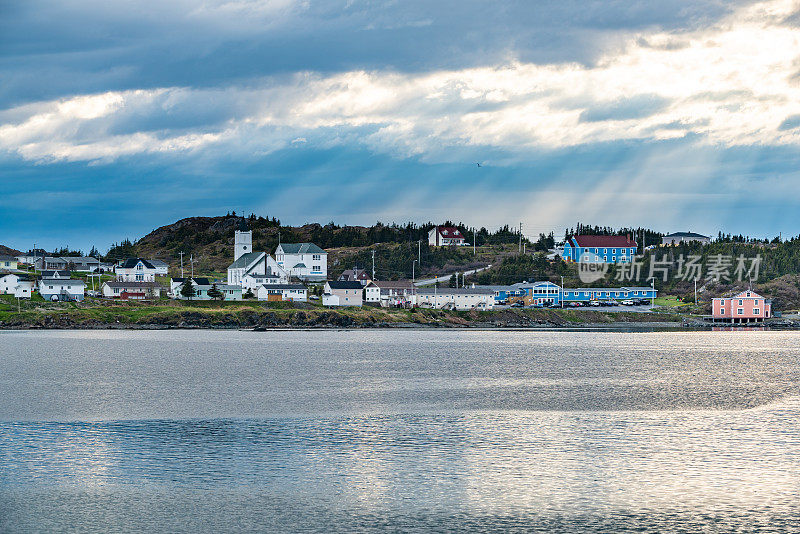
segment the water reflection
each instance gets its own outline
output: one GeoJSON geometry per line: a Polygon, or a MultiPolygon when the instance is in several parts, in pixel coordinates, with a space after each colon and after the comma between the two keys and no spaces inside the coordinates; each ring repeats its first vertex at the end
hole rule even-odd
{"type": "Polygon", "coordinates": [[[201,342],[165,339],[162,333],[108,339],[109,333],[0,337],[0,411],[8,421],[0,424],[0,532],[97,531],[242,532],[253,531],[444,531],[495,530],[553,531],[800,530],[800,374],[797,353],[799,334],[760,332],[640,334],[581,333],[568,339],[553,333],[367,333],[354,344],[349,333],[230,333],[230,339],[198,332],[201,342]],[[81,414],[106,420],[81,422],[81,414]]]}

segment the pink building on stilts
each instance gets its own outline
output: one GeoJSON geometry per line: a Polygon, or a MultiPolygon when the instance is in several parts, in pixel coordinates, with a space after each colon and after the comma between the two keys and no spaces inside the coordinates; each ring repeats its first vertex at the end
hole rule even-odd
{"type": "Polygon", "coordinates": [[[712,318],[715,322],[720,321],[734,323],[745,323],[762,322],[763,320],[771,317],[771,301],[766,299],[760,295],[750,290],[746,290],[732,297],[724,298],[714,298],[712,302],[712,318]]]}

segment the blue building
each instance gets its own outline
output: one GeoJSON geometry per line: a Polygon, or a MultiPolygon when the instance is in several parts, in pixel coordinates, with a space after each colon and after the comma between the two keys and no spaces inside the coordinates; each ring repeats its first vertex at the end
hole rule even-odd
{"type": "Polygon", "coordinates": [[[564,302],[588,302],[594,300],[610,300],[633,299],[639,299],[644,298],[649,299],[657,297],[657,290],[648,286],[642,287],[597,288],[572,288],[562,289],[564,302]]]}
{"type": "Polygon", "coordinates": [[[529,303],[536,305],[548,305],[553,304],[558,305],[562,302],[587,302],[595,300],[651,299],[657,297],[657,290],[649,286],[637,287],[595,288],[562,288],[556,284],[547,281],[518,283],[508,286],[481,286],[494,291],[495,303],[506,302],[511,299],[530,297],[529,303]]]}
{"type": "Polygon", "coordinates": [[[637,251],[637,243],[626,236],[610,236],[578,235],[571,238],[565,242],[563,256],[565,261],[577,262],[581,261],[595,263],[626,263],[631,262],[637,251]]]}

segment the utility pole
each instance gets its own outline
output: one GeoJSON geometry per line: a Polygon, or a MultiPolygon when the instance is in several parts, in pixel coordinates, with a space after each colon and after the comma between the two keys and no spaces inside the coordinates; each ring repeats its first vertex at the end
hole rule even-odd
{"type": "Polygon", "coordinates": [[[696,306],[698,302],[697,299],[697,278],[695,278],[694,283],[694,302],[696,306]]]}
{"type": "Polygon", "coordinates": [[[372,253],[372,279],[374,282],[375,278],[375,251],[373,248],[372,253]]]}
{"type": "Polygon", "coordinates": [[[413,260],[412,261],[412,284],[415,280],[415,267],[417,260],[415,259],[413,260]]]}
{"type": "Polygon", "coordinates": [[[562,275],[561,278],[560,297],[559,301],[560,300],[561,307],[563,310],[564,304],[564,278],[562,275]]]}
{"type": "Polygon", "coordinates": [[[183,261],[184,252],[182,250],[180,253],[179,251],[180,259],[180,264],[181,274],[181,278],[184,278],[184,274],[183,261]]]}
{"type": "Polygon", "coordinates": [[[521,255],[522,251],[522,222],[520,222],[519,237],[519,249],[518,251],[521,255]]]}
{"type": "Polygon", "coordinates": [[[473,255],[476,255],[476,230],[474,227],[473,232],[473,255]]]}
{"type": "Polygon", "coordinates": [[[655,293],[654,282],[655,278],[651,279],[651,286],[653,290],[651,294],[651,306],[655,305],[654,304],[655,293]]]}
{"type": "Polygon", "coordinates": [[[418,262],[421,266],[421,240],[418,240],[418,262]]]}
{"type": "Polygon", "coordinates": [[[193,281],[194,278],[194,272],[193,267],[194,263],[193,254],[191,254],[190,257],[191,273],[191,277],[193,281]]]}

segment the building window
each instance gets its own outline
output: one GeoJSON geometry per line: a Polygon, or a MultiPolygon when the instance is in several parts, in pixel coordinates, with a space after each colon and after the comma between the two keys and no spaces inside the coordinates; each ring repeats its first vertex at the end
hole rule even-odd
{"type": "Polygon", "coordinates": [[[737,311],[738,316],[739,315],[743,315],[743,309],[739,308],[737,311]]]}
{"type": "Polygon", "coordinates": [[[758,308],[754,308],[753,311],[754,314],[756,315],[760,314],[760,309],[758,308]]]}
{"type": "Polygon", "coordinates": [[[725,308],[720,308],[720,314],[725,314],[725,308]]]}
{"type": "Polygon", "coordinates": [[[743,300],[740,299],[738,302],[738,305],[741,306],[743,305],[743,300]]]}
{"type": "Polygon", "coordinates": [[[318,254],[314,254],[316,255],[312,255],[312,260],[317,261],[319,261],[321,258],[322,257],[318,254]]]}
{"type": "Polygon", "coordinates": [[[757,306],[759,303],[758,299],[755,299],[753,302],[753,304],[757,306]]]}

